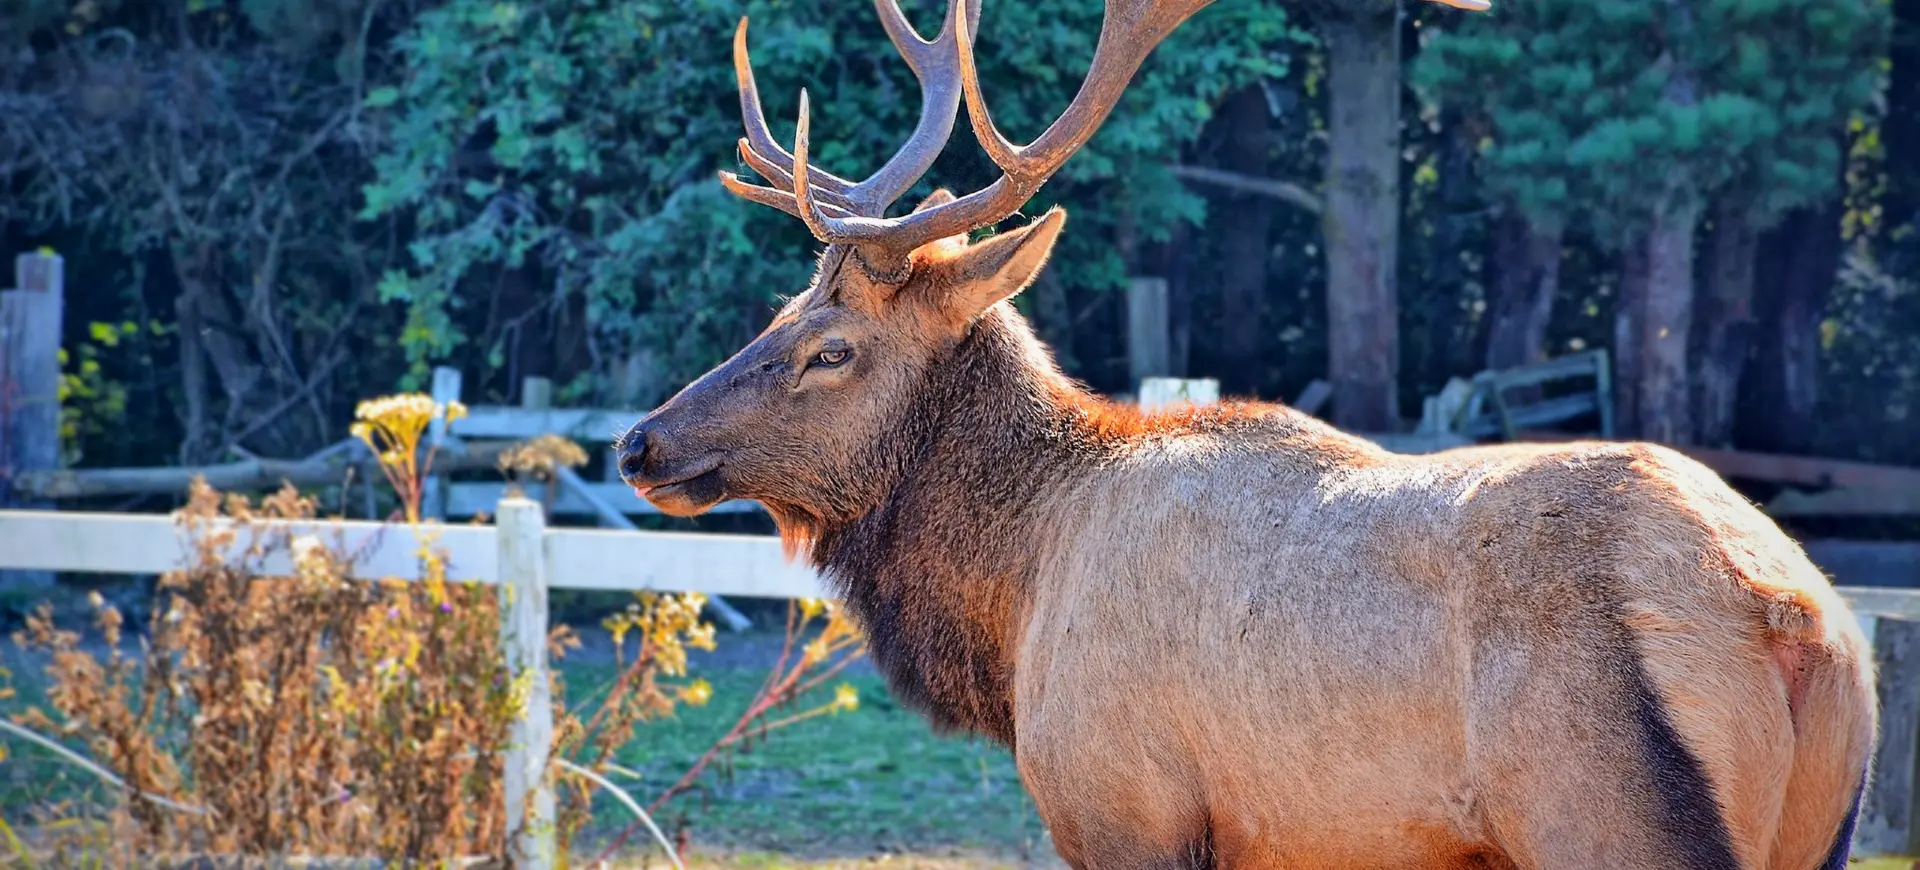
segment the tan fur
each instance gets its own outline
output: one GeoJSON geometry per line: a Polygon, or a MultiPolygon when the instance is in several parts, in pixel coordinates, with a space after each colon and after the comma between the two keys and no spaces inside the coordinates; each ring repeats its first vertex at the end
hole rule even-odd
{"type": "Polygon", "coordinates": [[[1005,298],[1032,281],[1061,227],[1060,212],[982,245],[945,240],[915,252],[911,276],[891,286],[827,254],[816,286],[789,306],[755,343],[636,425],[623,446],[623,471],[669,513],[694,514],[726,497],[759,498],[850,602],[897,694],[946,726],[985,733],[1009,745],[1063,856],[1076,867],[1211,866],[1242,868],[1682,867],[1671,789],[1653,782],[1660,746],[1689,755],[1713,804],[1691,823],[1720,825],[1740,869],[1811,870],[1827,855],[1874,740],[1873,679],[1865,643],[1848,609],[1794,542],[1708,470],[1672,450],[1641,444],[1506,445],[1402,457],[1284,407],[1236,403],[1151,416],[1098,400],[1064,377],[1005,298]],[[826,339],[851,343],[854,362],[818,372],[791,373],[826,339]],[[1668,724],[1678,747],[1661,743],[1650,716],[1668,724]]]}

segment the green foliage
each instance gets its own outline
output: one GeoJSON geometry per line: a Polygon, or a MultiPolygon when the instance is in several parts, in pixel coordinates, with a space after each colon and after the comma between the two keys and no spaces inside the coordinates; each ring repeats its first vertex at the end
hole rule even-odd
{"type": "Polygon", "coordinates": [[[1669,201],[1730,193],[1750,198],[1761,221],[1831,192],[1841,156],[1836,136],[1873,96],[1878,72],[1862,60],[1885,25],[1885,5],[1877,0],[1629,0],[1598,4],[1573,0],[1528,0],[1462,19],[1457,27],[1431,36],[1412,72],[1429,97],[1486,117],[1494,131],[1483,151],[1490,191],[1537,220],[1578,217],[1606,238],[1619,238],[1669,201]]]}
{"type": "MultiPolygon", "coordinates": [[[[918,87],[866,4],[828,4],[807,8],[762,0],[699,0],[674,4],[628,0],[579,3],[456,0],[428,13],[399,41],[407,69],[399,85],[369,91],[366,105],[390,124],[362,216],[406,214],[417,227],[408,269],[387,274],[380,295],[410,308],[404,344],[416,375],[472,342],[476,287],[501,269],[534,268],[588,320],[593,357],[615,381],[641,357],[645,374],[616,392],[620,401],[649,402],[752,335],[778,297],[804,287],[811,241],[797,220],[726,196],[713,180],[716,168],[734,168],[734,143],[741,132],[728,37],[741,13],[751,17],[750,44],[776,135],[791,136],[793,96],[805,85],[815,96],[816,162],[845,176],[871,172],[911,129],[919,109],[918,87]]],[[[1198,221],[1202,202],[1173,181],[1166,170],[1228,89],[1284,70],[1286,43],[1296,37],[1281,12],[1252,0],[1224,0],[1176,34],[1148,63],[1106,126],[1046,193],[1074,204],[1082,241],[1100,235],[1125,209],[1198,221]]],[[[994,8],[980,35],[983,78],[997,118],[1014,138],[1032,138],[1071,100],[1099,31],[1100,5],[1055,1],[994,8]]],[[[939,184],[969,189],[986,183],[989,167],[960,132],[957,145],[902,207],[939,184]]],[[[1086,258],[1065,258],[1071,285],[1114,287],[1121,272],[1107,244],[1093,244],[1086,258]]],[[[945,4],[907,3],[908,13],[930,35],[945,4]]],[[[1142,228],[1163,236],[1169,224],[1155,220],[1142,228]]]]}

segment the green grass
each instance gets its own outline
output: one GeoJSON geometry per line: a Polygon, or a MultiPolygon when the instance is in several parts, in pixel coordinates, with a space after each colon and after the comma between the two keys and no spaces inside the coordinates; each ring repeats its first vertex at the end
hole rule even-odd
{"type": "MultiPolygon", "coordinates": [[[[858,676],[846,680],[860,689],[861,707],[782,728],[744,752],[730,754],[696,793],[682,796],[664,808],[658,819],[664,827],[684,820],[701,846],[809,857],[909,853],[983,853],[1015,857],[1051,855],[1051,846],[1005,750],[979,740],[935,735],[920,716],[894,705],[877,676],[858,676]]],[[[715,699],[705,707],[682,706],[676,716],[646,725],[618,757],[618,763],[644,775],[642,782],[623,784],[644,803],[676,780],[739,717],[765,673],[755,669],[731,668],[698,672],[714,683],[715,699]]],[[[567,689],[572,700],[611,678],[610,667],[569,668],[567,689]]],[[[625,815],[610,803],[595,815],[610,827],[625,825],[625,815]]],[[[832,699],[831,685],[809,698],[809,707],[832,699]]]]}

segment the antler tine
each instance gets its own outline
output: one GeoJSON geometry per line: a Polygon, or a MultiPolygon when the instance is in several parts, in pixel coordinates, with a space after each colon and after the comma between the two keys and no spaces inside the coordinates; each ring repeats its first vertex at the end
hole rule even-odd
{"type": "MultiPolygon", "coordinates": [[[[741,179],[737,174],[721,170],[719,178],[724,187],[738,197],[759,204],[776,208],[794,217],[802,217],[801,207],[795,195],[788,191],[754,184],[741,179]]],[[[854,213],[838,205],[828,203],[819,206],[823,215],[842,218],[854,217],[854,213]]]]}
{"type": "MultiPolygon", "coordinates": [[[[738,23],[734,37],[733,54],[744,126],[751,148],[742,148],[743,158],[749,150],[764,163],[780,167],[778,176],[768,175],[774,182],[790,189],[794,157],[774,139],[769,129],[759,97],[747,45],[748,18],[743,16],[738,23]]],[[[851,182],[817,169],[815,182],[826,192],[843,198],[853,186],[851,182]]],[[[753,159],[747,159],[750,165],[767,175],[753,159]]]]}
{"type": "MultiPolygon", "coordinates": [[[[906,19],[896,0],[875,0],[876,10],[889,37],[921,84],[923,108],[914,132],[882,168],[862,182],[851,182],[814,167],[808,167],[817,198],[835,210],[863,216],[879,216],[923,175],[937,157],[951,133],[961,98],[954,43],[958,36],[949,23],[934,41],[923,40],[906,19]]],[[[734,58],[747,137],[742,140],[740,152],[744,162],[772,182],[775,188],[795,194],[793,208],[775,205],[790,213],[802,213],[794,176],[799,174],[797,153],[789,152],[772,139],[757,92],[746,42],[746,21],[744,17],[735,31],[734,58]]],[[[979,20],[980,0],[951,0],[953,19],[979,20]]],[[[770,205],[763,193],[749,198],[770,205]]]]}
{"type": "Polygon", "coordinates": [[[883,248],[897,255],[936,239],[988,226],[1015,212],[1094,134],[1118,100],[1141,63],[1164,38],[1211,0],[1108,0],[1092,65],[1073,101],[1036,141],[1024,146],[1015,145],[994,127],[979,87],[971,24],[956,5],[950,11],[949,28],[956,38],[955,54],[970,120],[981,145],[1002,171],[1002,177],[986,188],[949,203],[897,218],[880,220],[861,217],[840,219],[817,213],[809,221],[820,240],[883,248]]]}
{"type": "Polygon", "coordinates": [[[867,207],[864,212],[877,218],[926,173],[943,149],[951,135],[960,104],[962,76],[958,59],[974,23],[980,18],[981,0],[950,0],[947,21],[934,41],[923,40],[906,20],[896,0],[875,0],[876,9],[888,35],[919,81],[922,93],[922,113],[912,134],[881,169],[859,185],[855,196],[867,207]],[[956,30],[954,21],[962,22],[962,28],[956,30]]]}

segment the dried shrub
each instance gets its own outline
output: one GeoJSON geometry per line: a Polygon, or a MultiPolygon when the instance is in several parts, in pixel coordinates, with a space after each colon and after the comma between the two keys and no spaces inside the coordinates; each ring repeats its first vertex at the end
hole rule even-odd
{"type": "Polygon", "coordinates": [[[350,581],[344,554],[274,521],[313,521],[313,502],[288,489],[255,505],[199,485],[181,517],[196,544],[190,566],[164,576],[144,655],[129,656],[120,645],[121,617],[115,609],[96,601],[95,629],[108,647],[104,661],[42,611],[15,640],[52,652],[48,703],[58,718],[30,709],[21,722],[82,740],[94,756],[135,790],[198,811],[182,811],[143,799],[126,802],[142,854],[190,852],[253,855],[302,854],[427,859],[499,854],[502,837],[501,751],[527,694],[507,670],[499,641],[499,603],[495,589],[448,582],[438,559],[427,555],[428,579],[420,583],[350,581]],[[272,560],[291,561],[293,573],[276,577],[272,560]]]}
{"type": "MultiPolygon", "coordinates": [[[[503,756],[530,694],[532,674],[514,675],[501,642],[502,591],[451,579],[418,510],[432,449],[422,457],[422,435],[434,420],[464,412],[413,394],[362,403],[354,432],[374,447],[409,519],[388,528],[420,540],[420,582],[351,580],[352,554],[326,535],[314,502],[289,487],[257,503],[196,483],[179,520],[193,544],[188,566],[164,576],[140,653],[126,651],[122,614],[95,595],[93,627],[104,653],[57,625],[44,605],[14,640],[49,653],[47,705],[15,717],[18,723],[81,745],[120,782],[126,798],[108,818],[87,828],[140,855],[372,857],[408,862],[507,857],[503,756]]],[[[619,649],[619,675],[590,705],[572,710],[555,671],[553,769],[562,853],[591,820],[593,775],[602,779],[637,728],[685,703],[704,704],[713,690],[704,680],[686,681],[687,648],[713,649],[714,628],[698,618],[705,597],[641,592],[627,609],[603,622],[619,649]]],[[[783,656],[742,717],[677,783],[651,801],[650,811],[697,784],[714,761],[781,726],[857,707],[857,694],[843,684],[832,701],[798,712],[799,702],[866,650],[855,628],[830,603],[806,600],[791,607],[783,656]]],[[[579,463],[555,442],[538,440],[516,452],[521,470],[579,463]]],[[[563,625],[547,639],[555,661],[578,642],[563,625]]]]}

